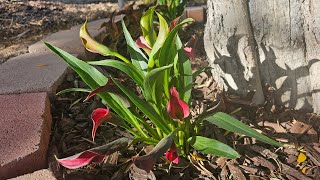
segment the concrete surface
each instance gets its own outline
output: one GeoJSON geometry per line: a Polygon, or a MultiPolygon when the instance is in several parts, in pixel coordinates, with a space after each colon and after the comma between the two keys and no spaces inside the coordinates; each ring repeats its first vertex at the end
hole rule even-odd
{"type": "Polygon", "coordinates": [[[28,53],[20,56],[9,59],[8,61],[0,65],[0,94],[14,94],[30,92],[47,92],[50,94],[55,93],[57,87],[62,81],[65,74],[67,70],[67,65],[58,57],[52,53],[48,54],[44,53],[34,53],[32,54],[28,53]]]}

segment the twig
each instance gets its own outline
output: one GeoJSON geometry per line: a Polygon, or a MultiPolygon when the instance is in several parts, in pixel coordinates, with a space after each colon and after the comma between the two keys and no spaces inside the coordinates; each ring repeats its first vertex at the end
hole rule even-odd
{"type": "Polygon", "coordinates": [[[22,37],[24,35],[30,31],[30,29],[28,29],[23,32],[14,37],[9,38],[11,39],[18,39],[22,37]]]}

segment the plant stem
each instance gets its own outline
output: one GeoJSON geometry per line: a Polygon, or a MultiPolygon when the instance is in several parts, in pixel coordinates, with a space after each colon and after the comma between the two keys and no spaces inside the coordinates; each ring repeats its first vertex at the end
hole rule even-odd
{"type": "Polygon", "coordinates": [[[190,119],[186,119],[185,122],[185,129],[184,131],[186,135],[185,136],[185,153],[188,154],[189,154],[189,147],[190,145],[188,140],[190,136],[190,128],[191,122],[190,124],[190,119]]]}
{"type": "Polygon", "coordinates": [[[131,61],[130,61],[126,58],[120,54],[116,52],[115,52],[111,55],[113,55],[124,61],[126,63],[131,63],[131,61]]]}
{"type": "Polygon", "coordinates": [[[157,140],[161,140],[160,136],[157,133],[150,125],[150,124],[147,123],[143,117],[139,115],[136,111],[131,111],[137,118],[141,124],[142,124],[145,129],[153,138],[157,140]]]}
{"type": "MultiPolygon", "coordinates": [[[[178,134],[178,140],[181,151],[181,155],[185,157],[186,155],[184,147],[184,133],[183,131],[179,131],[178,134]]],[[[183,129],[183,125],[180,123],[178,123],[178,127],[182,129],[183,129]]]]}

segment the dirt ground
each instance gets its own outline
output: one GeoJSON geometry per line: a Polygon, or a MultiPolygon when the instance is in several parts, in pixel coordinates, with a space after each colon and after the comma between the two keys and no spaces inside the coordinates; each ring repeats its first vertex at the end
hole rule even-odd
{"type": "Polygon", "coordinates": [[[111,0],[99,2],[90,0],[64,1],[21,1],[17,0],[13,1],[7,0],[0,0],[0,64],[4,62],[11,57],[13,57],[27,52],[28,46],[40,40],[45,36],[51,33],[57,32],[58,30],[67,29],[75,25],[83,23],[86,19],[90,20],[94,20],[107,17],[112,12],[117,9],[117,3],[111,0]]]}

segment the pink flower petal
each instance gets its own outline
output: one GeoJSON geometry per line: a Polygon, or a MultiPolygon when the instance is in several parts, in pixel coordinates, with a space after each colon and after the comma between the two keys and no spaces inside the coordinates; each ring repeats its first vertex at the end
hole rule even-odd
{"type": "Polygon", "coordinates": [[[179,157],[176,151],[176,149],[175,144],[171,144],[173,145],[169,148],[171,149],[165,153],[166,158],[170,161],[176,164],[180,163],[179,162],[179,157]]]}
{"type": "Polygon", "coordinates": [[[190,113],[188,104],[184,102],[184,101],[179,98],[179,95],[175,87],[174,86],[170,88],[170,99],[167,106],[167,110],[170,115],[173,119],[177,119],[181,120],[184,118],[188,117],[190,113]]]}
{"type": "Polygon", "coordinates": [[[170,22],[170,31],[176,26],[180,19],[180,17],[178,17],[176,18],[170,22]]]}
{"type": "Polygon", "coordinates": [[[185,47],[184,49],[186,53],[192,61],[193,60],[194,60],[196,56],[196,53],[194,48],[189,47],[185,47]]]}
{"type": "Polygon", "coordinates": [[[151,50],[152,49],[143,36],[140,36],[136,41],[136,46],[143,49],[143,50],[149,54],[150,54],[151,50]]]}
{"type": "Polygon", "coordinates": [[[104,155],[101,155],[97,153],[90,151],[87,150],[72,156],[65,158],[56,160],[63,166],[69,169],[76,169],[84,166],[89,164],[91,162],[99,163],[103,161],[104,157],[104,155]]]}
{"type": "Polygon", "coordinates": [[[94,110],[91,115],[91,118],[93,122],[92,136],[93,142],[95,137],[96,131],[97,129],[100,124],[106,120],[110,119],[111,117],[111,115],[109,113],[109,108],[105,109],[106,108],[98,108],[94,110]]]}
{"type": "Polygon", "coordinates": [[[141,36],[137,39],[136,44],[139,48],[146,48],[151,49],[151,48],[143,36],[141,36]]]}
{"type": "Polygon", "coordinates": [[[100,163],[104,160],[105,156],[109,155],[115,152],[128,147],[128,146],[132,140],[132,139],[127,138],[123,137],[103,145],[86,150],[75,155],[61,159],[56,158],[57,161],[63,166],[70,169],[74,169],[82,167],[92,162],[96,163],[100,163]]]}

